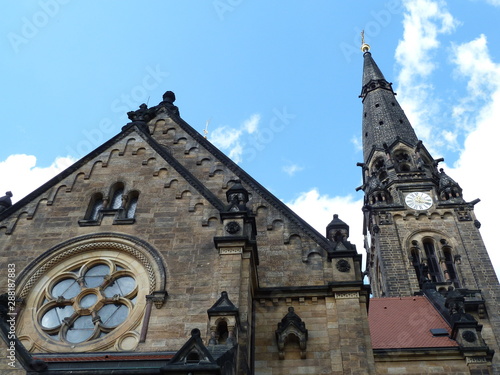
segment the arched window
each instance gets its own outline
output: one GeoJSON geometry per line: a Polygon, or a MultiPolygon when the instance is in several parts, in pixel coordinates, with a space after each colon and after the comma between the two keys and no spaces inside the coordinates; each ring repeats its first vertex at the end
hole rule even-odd
{"type": "Polygon", "coordinates": [[[94,221],[98,220],[98,216],[101,209],[103,208],[104,202],[102,193],[96,193],[92,195],[87,213],[85,216],[86,219],[94,221]]]}
{"type": "Polygon", "coordinates": [[[51,352],[83,352],[109,350],[130,350],[139,344],[140,336],[138,332],[146,307],[146,296],[157,290],[164,290],[164,270],[150,250],[122,236],[116,237],[101,235],[96,242],[88,241],[95,238],[96,234],[69,241],[48,251],[41,261],[36,259],[19,281],[19,296],[24,299],[26,308],[21,311],[17,319],[16,333],[26,349],[51,352]]]}
{"type": "Polygon", "coordinates": [[[130,191],[128,194],[125,194],[125,185],[121,182],[116,182],[109,190],[111,199],[104,197],[102,193],[96,193],[92,195],[88,208],[83,220],[79,220],[79,226],[93,226],[100,225],[103,216],[114,216],[113,224],[126,225],[135,223],[135,214],[138,202],[139,192],[135,190],[130,191]]]}
{"type": "Polygon", "coordinates": [[[419,253],[419,249],[414,247],[411,251],[411,256],[412,264],[415,270],[419,284],[420,285],[422,285],[423,280],[422,279],[422,266],[419,253]]]}
{"type": "Polygon", "coordinates": [[[110,197],[111,195],[111,200],[109,208],[112,209],[118,209],[122,207],[122,203],[124,191],[124,184],[120,182],[117,183],[112,186],[111,191],[110,197]]]}
{"type": "Polygon", "coordinates": [[[460,264],[460,256],[454,253],[453,248],[447,240],[437,233],[432,234],[428,233],[424,234],[418,234],[410,239],[409,250],[409,259],[415,270],[420,287],[422,287],[422,283],[427,279],[432,282],[443,285],[447,288],[451,283],[456,287],[460,287],[460,269],[455,265],[460,264]]]}
{"type": "Polygon", "coordinates": [[[54,341],[59,341],[69,344],[77,344],[94,340],[102,337],[108,334],[127,320],[136,303],[137,291],[137,285],[133,271],[127,268],[125,264],[120,264],[111,259],[101,258],[98,262],[92,261],[76,266],[71,266],[66,270],[62,272],[60,277],[55,277],[44,289],[44,297],[41,305],[37,313],[38,322],[42,331],[54,341]]]}
{"type": "Polygon", "coordinates": [[[217,326],[216,335],[218,343],[219,344],[225,344],[227,340],[228,336],[228,328],[227,323],[225,320],[221,320],[218,324],[217,326]]]}
{"type": "Polygon", "coordinates": [[[451,282],[452,282],[455,287],[459,287],[459,282],[455,268],[454,261],[451,248],[447,247],[443,249],[444,259],[446,271],[445,270],[446,275],[445,275],[447,279],[451,282]]]}
{"type": "Polygon", "coordinates": [[[395,151],[394,158],[395,164],[398,171],[403,172],[407,172],[411,170],[411,158],[408,153],[404,150],[400,150],[396,152],[395,151]]]}
{"type": "Polygon", "coordinates": [[[441,282],[443,281],[439,266],[439,263],[436,254],[434,243],[433,239],[426,239],[423,243],[425,253],[427,261],[428,273],[430,280],[434,282],[441,282]]]}
{"type": "Polygon", "coordinates": [[[377,158],[372,165],[372,175],[377,176],[378,180],[382,183],[388,176],[384,159],[382,158],[377,158]]]}
{"type": "Polygon", "coordinates": [[[125,217],[128,218],[134,218],[139,196],[139,192],[135,191],[132,191],[128,193],[128,198],[126,208],[125,217]]]}

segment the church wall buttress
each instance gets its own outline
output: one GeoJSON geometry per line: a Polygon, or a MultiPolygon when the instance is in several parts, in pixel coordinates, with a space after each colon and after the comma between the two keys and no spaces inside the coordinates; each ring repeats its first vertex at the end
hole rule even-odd
{"type": "Polygon", "coordinates": [[[372,277],[376,278],[378,287],[373,292],[375,297],[391,297],[411,294],[410,280],[412,280],[411,276],[408,272],[408,263],[400,232],[401,228],[398,224],[398,216],[394,217],[389,213],[385,212],[376,216],[375,245],[374,251],[377,259],[378,269],[374,269],[372,277]]]}
{"type": "Polygon", "coordinates": [[[262,298],[255,301],[255,374],[287,375],[298,370],[310,374],[318,374],[325,373],[337,375],[361,373],[366,374],[374,374],[374,363],[369,336],[369,330],[366,315],[366,304],[362,301],[365,297],[356,292],[335,292],[333,296],[325,297],[307,297],[303,298],[287,297],[262,298]],[[291,306],[302,320],[308,332],[307,346],[303,354],[298,343],[293,340],[285,345],[282,360],[275,335],[269,334],[277,329],[277,325],[291,306]]]}
{"type": "MultiPolygon", "coordinates": [[[[486,314],[489,320],[478,319],[485,327],[486,340],[492,348],[498,351],[500,347],[500,314],[498,307],[500,304],[500,286],[490,258],[482,240],[478,223],[472,211],[470,220],[457,220],[456,225],[463,243],[463,255],[459,266],[465,279],[466,286],[471,289],[475,288],[480,290],[485,302],[486,314]],[[495,340],[496,344],[491,343],[495,340]]],[[[495,357],[495,363],[500,363],[499,359],[495,357]]]]}

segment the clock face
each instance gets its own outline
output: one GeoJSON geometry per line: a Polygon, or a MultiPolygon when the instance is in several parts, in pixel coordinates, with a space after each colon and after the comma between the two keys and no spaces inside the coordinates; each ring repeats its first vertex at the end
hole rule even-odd
{"type": "Polygon", "coordinates": [[[428,209],[432,206],[433,202],[431,196],[426,193],[420,192],[410,192],[405,198],[405,203],[411,208],[417,210],[424,210],[428,209]]]}

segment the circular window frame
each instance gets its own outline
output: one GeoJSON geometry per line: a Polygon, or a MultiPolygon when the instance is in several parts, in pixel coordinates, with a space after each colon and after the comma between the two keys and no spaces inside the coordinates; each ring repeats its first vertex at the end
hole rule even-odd
{"type": "MultiPolygon", "coordinates": [[[[24,342],[23,337],[30,338],[27,349],[33,352],[86,352],[107,350],[115,346],[123,335],[132,332],[141,324],[146,306],[146,296],[158,290],[165,291],[165,271],[159,255],[155,250],[143,242],[127,236],[117,236],[106,234],[80,237],[57,246],[43,254],[30,264],[18,278],[18,296],[24,301],[24,307],[19,316],[18,336],[24,342]],[[129,308],[128,317],[123,322],[102,336],[78,343],[70,343],[53,339],[41,325],[42,307],[44,313],[54,306],[52,302],[48,306],[46,293],[50,293],[56,283],[70,276],[75,277],[70,271],[76,268],[80,268],[81,273],[95,265],[104,263],[125,268],[121,269],[114,268],[114,277],[132,276],[136,283],[133,291],[126,295],[136,300],[133,304],[131,300],[125,305],[129,308]]],[[[84,297],[81,290],[77,296],[72,297],[73,303],[84,297]]],[[[60,324],[50,330],[55,332],[63,329],[60,324]]],[[[98,288],[87,288],[90,290],[98,288]]]]}

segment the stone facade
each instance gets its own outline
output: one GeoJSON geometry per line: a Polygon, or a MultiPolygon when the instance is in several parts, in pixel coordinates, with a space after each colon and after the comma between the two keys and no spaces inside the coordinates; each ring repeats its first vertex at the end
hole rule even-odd
{"type": "MultiPolygon", "coordinates": [[[[374,373],[367,321],[368,289],[362,283],[360,256],[344,236],[341,248],[317,232],[180,119],[172,108],[160,105],[149,122],[131,122],[122,132],[5,212],[0,223],[1,265],[15,264],[17,272],[17,336],[32,356],[50,362],[43,353],[72,353],[76,356],[93,352],[128,353],[177,353],[196,331],[216,363],[226,373],[313,374],[374,373]],[[51,330],[49,308],[66,309],[90,321],[103,320],[102,305],[111,305],[111,295],[105,295],[109,282],[125,275],[132,276],[136,286],[127,303],[125,293],[115,298],[129,308],[128,320],[112,330],[101,328],[101,335],[76,343],[71,342],[72,335],[83,335],[72,315],[60,320],[60,326],[51,330]],[[289,306],[294,307],[308,333],[300,347],[294,335],[284,337],[280,349],[276,331],[289,306]],[[81,286],[86,270],[103,263],[110,264],[109,275],[103,276],[100,287],[81,286]],[[50,296],[72,271],[80,286],[76,295],[50,296]],[[223,293],[237,309],[237,316],[207,312],[223,293]],[[99,301],[87,309],[80,306],[89,293],[99,301]],[[137,201],[133,216],[128,215],[131,200],[137,201]]],[[[1,268],[0,278],[6,278],[6,267],[1,268]]]]}
{"type": "MultiPolygon", "coordinates": [[[[372,289],[363,283],[361,256],[349,241],[349,227],[335,214],[324,235],[319,233],[180,118],[173,92],[167,92],[155,108],[144,105],[128,114],[131,121],[119,134],[11,207],[9,195],[0,199],[0,279],[10,281],[1,289],[0,320],[3,351],[15,352],[18,362],[0,361],[0,372],[38,374],[222,374],[418,374],[422,373],[471,374],[500,373],[498,358],[500,331],[500,288],[479,232],[480,224],[473,212],[475,202],[464,202],[459,185],[445,174],[418,139],[371,55],[366,51],[362,93],[364,146],[363,181],[367,260],[366,269],[372,289]],[[371,292],[375,298],[421,296],[444,321],[448,346],[411,346],[400,339],[412,333],[394,331],[394,346],[374,347],[369,326],[378,323],[368,316],[371,292]]],[[[431,321],[411,310],[407,327],[431,321]]],[[[423,334],[432,338],[430,330],[443,327],[428,327],[423,334]]]]}

